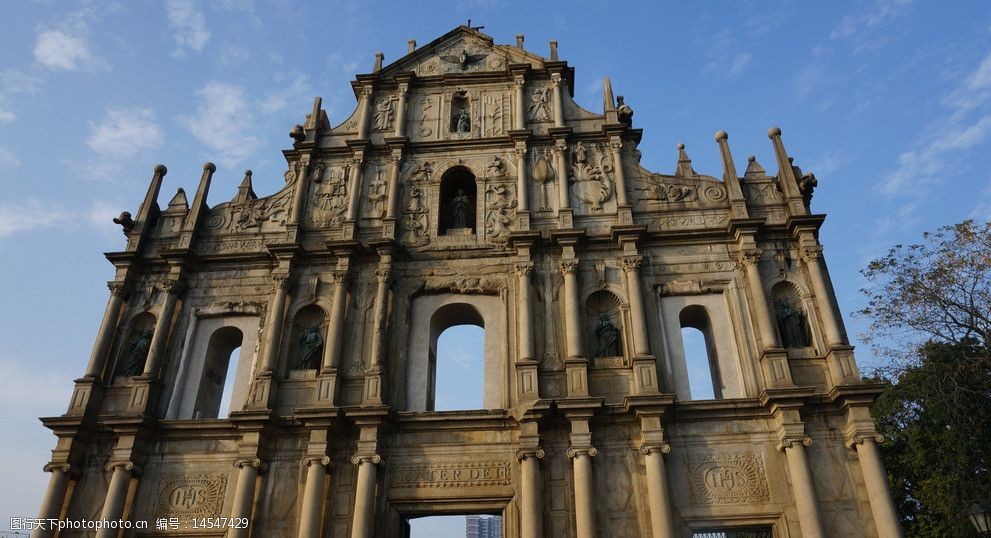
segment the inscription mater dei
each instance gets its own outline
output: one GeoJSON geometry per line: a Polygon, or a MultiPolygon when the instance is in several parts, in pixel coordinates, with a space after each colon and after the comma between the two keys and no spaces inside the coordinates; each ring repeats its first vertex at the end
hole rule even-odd
{"type": "Polygon", "coordinates": [[[477,487],[510,485],[510,463],[505,461],[475,461],[470,462],[439,464],[419,464],[411,463],[398,465],[392,474],[392,486],[398,488],[443,487],[477,487]]]}

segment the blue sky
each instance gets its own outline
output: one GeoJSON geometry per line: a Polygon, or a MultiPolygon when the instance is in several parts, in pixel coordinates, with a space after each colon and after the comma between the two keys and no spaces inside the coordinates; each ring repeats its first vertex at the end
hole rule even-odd
{"type": "MultiPolygon", "coordinates": [[[[840,303],[852,336],[864,326],[848,314],[860,306],[858,269],[892,244],[916,240],[922,231],[971,217],[985,219],[991,214],[991,8],[980,2],[925,3],[902,0],[847,2],[721,2],[656,5],[652,3],[475,1],[415,3],[312,3],[257,0],[86,2],[8,2],[0,27],[0,360],[0,405],[4,406],[0,437],[6,456],[0,472],[0,528],[6,528],[8,516],[34,516],[47,478],[39,471],[55,439],[33,417],[63,413],[74,378],[82,374],[104,306],[112,268],[100,253],[121,249],[124,239],[110,219],[122,210],[136,211],[156,162],[170,167],[160,202],[164,205],[179,186],[194,190],[204,160],[218,163],[210,204],[231,199],[246,167],[252,169],[258,194],[270,194],[281,184],[288,130],[309,111],[314,95],[321,95],[333,123],[343,120],[355,106],[349,83],[354,73],[370,71],[376,51],[384,51],[387,63],[405,54],[407,38],[424,44],[470,18],[500,43],[513,43],[515,33],[526,34],[525,47],[546,54],[549,39],[559,40],[561,57],[576,67],[575,100],[591,110],[601,110],[601,78],[608,75],[636,112],[634,123],[644,128],[643,163],[653,170],[672,172],[678,143],[684,141],[698,171],[721,176],[713,132],[727,130],[738,167],[753,153],[774,174],[768,127],[781,126],[787,149],[801,167],[819,177],[813,210],[830,214],[821,235],[840,303]]],[[[861,364],[872,360],[867,349],[859,349],[861,364]]]]}

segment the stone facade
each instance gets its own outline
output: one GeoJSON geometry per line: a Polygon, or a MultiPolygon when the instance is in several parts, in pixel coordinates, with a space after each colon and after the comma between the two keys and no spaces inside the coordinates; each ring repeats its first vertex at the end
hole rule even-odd
{"type": "Polygon", "coordinates": [[[682,145],[672,174],[642,168],[632,109],[605,82],[602,114],[581,109],[573,100],[574,69],[558,59],[555,41],[547,58],[515,45],[498,45],[475,29],[462,26],[385,67],[379,55],[373,72],[355,78],[356,111],[333,127],[318,98],[304,123],[293,128],[284,188],[268,197],[256,196],[249,171],[231,201],[208,207],[205,202],[215,167],[207,163],[192,199],[180,190],[162,210],[157,199],[166,168],[158,165],[136,216],[122,215],[127,248],[107,255],[116,268],[108,305],[84,376],[77,380],[67,413],[42,420],[57,436],[41,518],[151,520],[153,528],[136,535],[400,537],[408,530],[407,518],[432,514],[501,513],[506,537],[678,537],[713,528],[764,527],[777,536],[898,536],[900,532],[875,444],[880,441],[867,408],[879,389],[862,381],[844,330],[817,237],[825,216],[809,211],[816,178],[793,165],[777,128],[769,131],[779,171],[773,177],[752,157],[740,178],[723,131],[714,137],[724,165],[720,179],[697,173],[682,145]],[[484,410],[433,412],[437,335],[463,322],[484,326],[484,410]],[[703,331],[716,399],[694,399],[680,331],[687,326],[703,331]],[[246,523],[230,529],[191,529],[192,522],[220,516],[246,523]],[[217,418],[223,386],[232,386],[230,418],[217,418]],[[154,530],[156,518],[179,518],[184,530],[154,530]]]}

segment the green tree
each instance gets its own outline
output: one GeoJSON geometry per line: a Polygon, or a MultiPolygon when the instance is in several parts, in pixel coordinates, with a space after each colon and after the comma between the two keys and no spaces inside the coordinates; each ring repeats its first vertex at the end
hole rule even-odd
{"type": "Polygon", "coordinates": [[[860,313],[870,320],[870,333],[864,337],[883,361],[875,370],[876,380],[890,384],[873,406],[879,430],[888,440],[881,447],[892,491],[908,536],[971,536],[975,534],[965,515],[975,498],[987,502],[991,489],[991,287],[991,222],[980,225],[967,221],[924,234],[924,242],[907,246],[898,245],[865,268],[867,305],[860,313]]]}

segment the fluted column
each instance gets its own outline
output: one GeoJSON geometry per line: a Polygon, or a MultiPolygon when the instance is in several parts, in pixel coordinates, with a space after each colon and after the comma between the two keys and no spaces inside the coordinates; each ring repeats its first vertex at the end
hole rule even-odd
{"type": "Polygon", "coordinates": [[[554,152],[555,167],[557,179],[556,180],[558,187],[559,209],[566,209],[570,208],[570,204],[567,169],[567,143],[560,139],[555,141],[554,152]]]}
{"type": "Polygon", "coordinates": [[[400,171],[400,165],[403,154],[402,148],[396,148],[391,151],[390,158],[390,166],[389,181],[387,191],[387,199],[386,218],[396,219],[398,203],[398,191],[400,171]]]}
{"type": "Polygon", "coordinates": [[[256,482],[259,472],[264,470],[265,465],[259,458],[239,458],[234,461],[234,466],[239,469],[231,511],[231,519],[245,519],[249,522],[247,526],[236,525],[229,528],[227,536],[231,538],[247,538],[250,530],[256,482]]]}
{"type": "Polygon", "coordinates": [[[639,270],[643,260],[642,256],[631,256],[623,258],[622,262],[626,277],[633,327],[634,354],[638,356],[650,355],[650,351],[646,318],[645,316],[639,270]]]}
{"type": "Polygon", "coordinates": [[[528,211],[528,197],[527,164],[526,160],[527,150],[526,142],[516,142],[515,147],[515,153],[517,157],[517,209],[520,211],[528,211]]]}
{"type": "Polygon", "coordinates": [[[565,305],[566,349],[567,358],[580,358],[582,354],[580,339],[579,300],[579,294],[577,272],[579,264],[578,259],[566,259],[561,261],[560,267],[564,277],[564,283],[565,293],[564,297],[565,305]]]}
{"type": "MultiPolygon", "coordinates": [[[[70,479],[71,468],[68,463],[58,464],[49,463],[44,466],[44,471],[52,473],[38,516],[39,520],[59,519],[70,479]]],[[[45,538],[54,536],[54,531],[49,524],[43,529],[35,529],[32,533],[32,538],[45,538]]]]}
{"type": "Polygon", "coordinates": [[[525,78],[521,73],[514,76],[514,91],[513,95],[514,105],[514,111],[513,126],[515,130],[520,130],[525,129],[525,118],[524,95],[525,78]]]}
{"type": "Polygon", "coordinates": [[[593,480],[591,458],[597,455],[597,450],[593,447],[568,449],[568,456],[572,459],[573,465],[576,525],[576,538],[595,538],[597,534],[596,517],[594,497],[594,484],[593,480]]]}
{"type": "Polygon", "coordinates": [[[300,525],[298,534],[299,538],[318,538],[321,534],[321,529],[324,478],[331,460],[327,455],[320,457],[307,457],[303,459],[302,464],[307,469],[304,493],[301,505],[300,525]]]}
{"type": "Polygon", "coordinates": [[[274,275],[275,285],[275,294],[271,303],[266,322],[264,339],[265,344],[262,372],[274,372],[276,365],[283,324],[284,325],[286,304],[288,300],[288,290],[291,281],[288,273],[274,275]]]}
{"type": "Polygon", "coordinates": [[[618,206],[629,206],[625,181],[625,176],[621,153],[622,141],[617,137],[611,137],[609,144],[610,153],[613,161],[616,187],[616,198],[618,206]]]}
{"type": "Polygon", "coordinates": [[[107,283],[111,293],[98,333],[85,374],[86,377],[97,378],[101,377],[104,369],[108,353],[114,337],[126,291],[126,283],[122,281],[112,281],[107,283]]]}
{"type": "Polygon", "coordinates": [[[357,456],[352,457],[352,463],[358,466],[357,485],[351,532],[351,538],[372,538],[374,527],[374,512],[377,466],[382,460],[378,454],[357,456]]]}
{"type": "Polygon", "coordinates": [[[333,371],[339,367],[347,302],[346,271],[340,270],[333,273],[334,284],[333,288],[331,309],[321,364],[321,371],[333,371]]]}
{"type": "Polygon", "coordinates": [[[184,282],[179,279],[173,279],[166,282],[164,303],[157,319],[144,368],[142,375],[153,379],[157,378],[162,356],[169,340],[169,332],[171,328],[174,311],[178,298],[182,295],[185,289],[184,282]]]}
{"type": "Polygon", "coordinates": [[[532,313],[532,292],[530,279],[533,268],[533,262],[516,264],[515,269],[518,278],[519,296],[520,303],[518,307],[519,316],[518,337],[518,361],[529,361],[534,359],[532,328],[533,324],[532,313]]]}
{"type": "Polygon", "coordinates": [[[818,308],[821,317],[827,344],[831,347],[835,345],[845,345],[837,318],[826,285],[826,280],[822,266],[822,247],[818,245],[807,245],[802,248],[802,256],[808,269],[818,308]]]}
{"type": "MultiPolygon", "coordinates": [[[[112,475],[100,518],[105,521],[116,521],[121,519],[132,475],[136,467],[132,461],[112,463],[108,465],[108,470],[112,470],[112,475]]],[[[120,528],[112,528],[104,527],[97,531],[96,538],[108,538],[117,537],[120,528]]]]}
{"type": "Polygon", "coordinates": [[[564,118],[561,82],[563,81],[560,73],[551,73],[552,99],[552,104],[554,117],[553,120],[555,127],[564,127],[564,118]]]}
{"type": "Polygon", "coordinates": [[[759,268],[762,252],[759,248],[745,249],[741,254],[740,261],[744,268],[754,307],[756,311],[756,322],[762,343],[763,349],[780,347],[772,325],[773,319],[768,304],[759,268]]]}
{"type": "Polygon", "coordinates": [[[820,538],[824,536],[813,483],[807,459],[805,448],[813,443],[810,437],[806,437],[799,439],[792,439],[783,441],[780,447],[785,453],[791,477],[793,494],[803,538],[820,538]]]}
{"type": "Polygon", "coordinates": [[[655,445],[645,445],[640,447],[640,451],[645,457],[646,474],[648,493],[648,499],[652,533],[652,538],[671,538],[675,537],[670,498],[666,478],[666,471],[663,455],[669,453],[671,449],[667,443],[655,445]]]}
{"type": "Polygon", "coordinates": [[[521,450],[516,453],[521,465],[520,520],[521,538],[542,538],[542,523],[543,517],[542,510],[539,463],[538,459],[543,458],[545,452],[541,449],[534,450],[521,450]]]}
{"type": "Polygon", "coordinates": [[[875,525],[879,538],[901,538],[903,534],[889,488],[885,471],[876,443],[884,440],[882,435],[857,437],[852,444],[857,453],[875,525]]]}
{"type": "Polygon", "coordinates": [[[396,137],[400,137],[404,136],[406,120],[405,119],[407,103],[407,99],[409,86],[408,82],[400,82],[398,85],[397,104],[396,123],[394,133],[396,137]]]}

